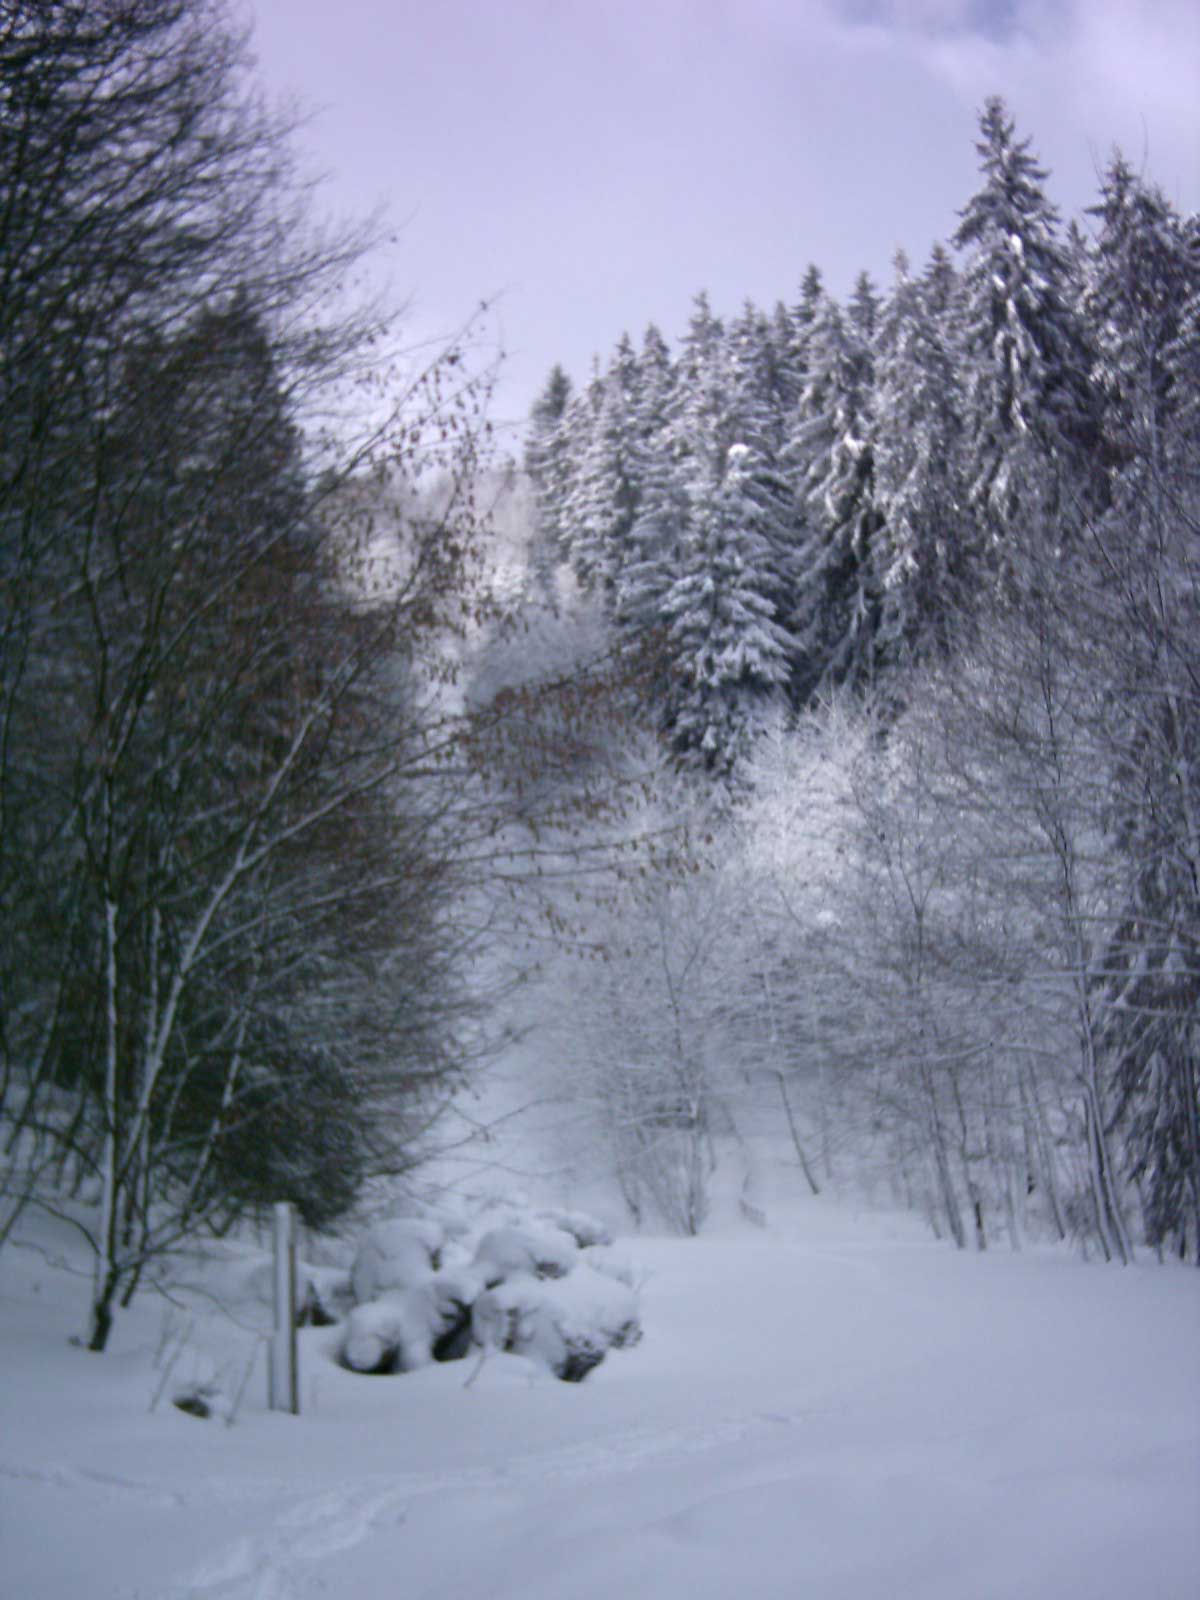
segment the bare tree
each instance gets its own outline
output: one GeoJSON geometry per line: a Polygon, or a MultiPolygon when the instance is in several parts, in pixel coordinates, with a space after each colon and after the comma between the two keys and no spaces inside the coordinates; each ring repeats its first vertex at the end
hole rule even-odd
{"type": "Polygon", "coordinates": [[[395,392],[392,420],[345,444],[320,429],[353,373],[378,360],[382,325],[369,315],[324,313],[365,238],[313,236],[282,124],[261,111],[246,85],[242,43],[210,0],[137,0],[114,8],[69,3],[7,8],[0,37],[4,467],[0,490],[0,900],[6,931],[3,979],[6,1230],[29,1199],[61,1208],[63,1178],[98,1198],[96,1219],[71,1210],[97,1252],[90,1345],[104,1347],[116,1297],[131,1294],[146,1263],[197,1226],[223,1227],[243,1209],[289,1192],[318,1223],[350,1204],[364,1176],[411,1160],[414,1138],[464,1062],[463,935],[451,912],[495,822],[463,787],[472,729],[438,690],[444,640],[478,616],[475,506],[480,387],[451,346],[395,392]],[[362,579],[379,545],[374,478],[418,478],[436,465],[447,485],[435,514],[414,504],[393,537],[385,578],[362,579]]]}

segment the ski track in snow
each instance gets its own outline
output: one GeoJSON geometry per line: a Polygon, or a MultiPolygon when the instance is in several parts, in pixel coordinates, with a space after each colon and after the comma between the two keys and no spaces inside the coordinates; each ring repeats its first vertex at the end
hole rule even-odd
{"type": "MultiPolygon", "coordinates": [[[[356,1546],[373,1533],[406,1524],[412,1503],[426,1496],[448,1493],[511,1490],[542,1484],[558,1486],[609,1479],[661,1462],[678,1462],[761,1433],[792,1425],[811,1413],[758,1412],[748,1417],[704,1425],[622,1431],[605,1442],[560,1448],[516,1458],[501,1468],[481,1468],[372,1476],[335,1490],[296,1500],[263,1534],[244,1536],[177,1582],[165,1600],[300,1600],[305,1567],[356,1546]]],[[[207,1486],[205,1496],[226,1501],[243,1497],[249,1486],[238,1480],[220,1480],[207,1486]]],[[[143,1600],[134,1592],[124,1600],[143,1600]]]]}
{"type": "Polygon", "coordinates": [[[194,1571],[170,1593],[170,1600],[295,1600],[305,1567],[354,1547],[377,1527],[394,1527],[405,1520],[406,1490],[392,1487],[380,1493],[376,1479],[370,1488],[355,1486],[298,1501],[276,1518],[272,1526],[264,1534],[244,1537],[194,1571]]]}
{"type": "Polygon", "coordinates": [[[0,1462],[0,1479],[33,1482],[67,1490],[96,1489],[113,1498],[136,1498],[157,1509],[179,1509],[187,1503],[184,1496],[157,1486],[97,1470],[67,1465],[53,1465],[39,1468],[10,1462],[0,1462]]]}

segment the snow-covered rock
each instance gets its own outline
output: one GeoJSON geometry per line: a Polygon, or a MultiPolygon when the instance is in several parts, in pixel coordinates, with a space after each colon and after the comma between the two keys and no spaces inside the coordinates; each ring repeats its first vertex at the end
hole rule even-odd
{"type": "Polygon", "coordinates": [[[412,1288],[424,1282],[436,1268],[445,1242],[445,1231],[438,1223],[426,1218],[402,1218],[376,1224],[369,1231],[358,1249],[351,1272],[354,1300],[359,1305],[370,1304],[389,1291],[412,1288]]]}
{"type": "Polygon", "coordinates": [[[568,1275],[578,1258],[578,1247],[573,1236],[559,1228],[530,1220],[520,1225],[497,1228],[486,1233],[477,1246],[474,1262],[487,1273],[490,1284],[499,1283],[516,1274],[527,1274],[536,1278],[559,1278],[568,1275]]]}
{"type": "Polygon", "coordinates": [[[435,1361],[461,1360],[474,1344],[531,1357],[567,1381],[580,1381],[612,1348],[633,1343],[641,1335],[631,1270],[606,1242],[609,1236],[603,1225],[583,1213],[560,1210],[538,1211],[488,1204],[465,1229],[460,1218],[445,1226],[435,1216],[397,1218],[375,1225],[361,1242],[351,1273],[354,1299],[339,1350],[344,1366],[368,1373],[408,1372],[435,1361]]]}
{"type": "Polygon", "coordinates": [[[552,1209],[540,1211],[536,1220],[548,1223],[553,1227],[572,1236],[580,1250],[596,1246],[607,1246],[612,1244],[612,1234],[602,1222],[587,1213],[571,1210],[552,1209]]]}
{"type": "Polygon", "coordinates": [[[403,1372],[416,1370],[432,1361],[432,1348],[438,1329],[438,1318],[433,1294],[428,1286],[390,1291],[371,1302],[356,1306],[349,1317],[342,1345],[342,1358],[345,1365],[356,1371],[367,1373],[403,1372]]]}
{"type": "Polygon", "coordinates": [[[372,1301],[355,1307],[349,1314],[341,1348],[342,1363],[355,1371],[371,1373],[410,1372],[435,1361],[463,1359],[471,1346],[471,1308],[485,1286],[483,1275],[468,1267],[427,1274],[424,1281],[404,1288],[388,1290],[372,1301]]]}
{"type": "Polygon", "coordinates": [[[583,1268],[550,1282],[520,1273],[485,1291],[475,1302],[471,1324],[476,1342],[482,1346],[531,1357],[566,1381],[580,1381],[603,1360],[609,1348],[632,1345],[641,1336],[636,1300],[631,1291],[605,1275],[583,1268]]]}

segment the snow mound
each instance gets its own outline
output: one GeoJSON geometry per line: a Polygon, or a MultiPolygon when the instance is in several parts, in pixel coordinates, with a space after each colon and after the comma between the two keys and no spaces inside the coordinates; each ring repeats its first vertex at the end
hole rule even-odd
{"type": "Polygon", "coordinates": [[[485,1291],[475,1303],[472,1314],[472,1332],[477,1345],[530,1357],[565,1381],[579,1382],[602,1361],[609,1348],[633,1345],[640,1337],[636,1299],[631,1291],[602,1274],[583,1268],[550,1283],[521,1273],[485,1291]]]}
{"type": "Polygon", "coordinates": [[[537,1278],[562,1278],[570,1272],[578,1257],[578,1246],[572,1235],[558,1228],[529,1221],[523,1225],[498,1228],[486,1233],[477,1246],[475,1262],[489,1273],[491,1281],[499,1282],[516,1273],[527,1273],[537,1278]]]}
{"type": "Polygon", "coordinates": [[[379,1223],[372,1227],[359,1246],[350,1272],[354,1298],[359,1305],[370,1302],[391,1291],[411,1288],[422,1283],[437,1267],[446,1239],[446,1229],[429,1218],[401,1218],[379,1223]]]}
{"type": "Polygon", "coordinates": [[[595,1244],[581,1251],[581,1263],[632,1290],[636,1288],[637,1282],[633,1263],[625,1253],[607,1244],[595,1244]]]}
{"type": "Polygon", "coordinates": [[[355,1307],[349,1317],[342,1348],[343,1362],[353,1370],[366,1373],[410,1372],[428,1364],[432,1358],[432,1346],[437,1333],[438,1316],[433,1294],[426,1285],[420,1288],[389,1291],[368,1303],[355,1307]]]}
{"type": "Polygon", "coordinates": [[[573,1210],[542,1210],[537,1215],[537,1220],[546,1222],[555,1229],[570,1235],[581,1250],[596,1246],[610,1246],[613,1241],[611,1232],[605,1225],[587,1213],[573,1210]]]}
{"type": "Polygon", "coordinates": [[[338,1354],[343,1366],[365,1374],[409,1373],[431,1363],[464,1359],[473,1346],[529,1357],[566,1381],[580,1382],[613,1349],[636,1343],[641,1330],[631,1268],[610,1248],[608,1230],[585,1214],[558,1210],[523,1213],[486,1206],[473,1228],[428,1216],[397,1218],[374,1225],[359,1246],[351,1275],[356,1304],[347,1319],[338,1354]]]}

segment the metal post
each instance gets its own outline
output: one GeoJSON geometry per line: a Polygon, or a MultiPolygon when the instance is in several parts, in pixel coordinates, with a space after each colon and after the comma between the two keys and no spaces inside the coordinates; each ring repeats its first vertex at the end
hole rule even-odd
{"type": "Polygon", "coordinates": [[[269,1351],[269,1408],[299,1415],[299,1393],[296,1324],[296,1259],[294,1210],[289,1202],[279,1202],[273,1208],[274,1281],[274,1328],[269,1351]]]}

